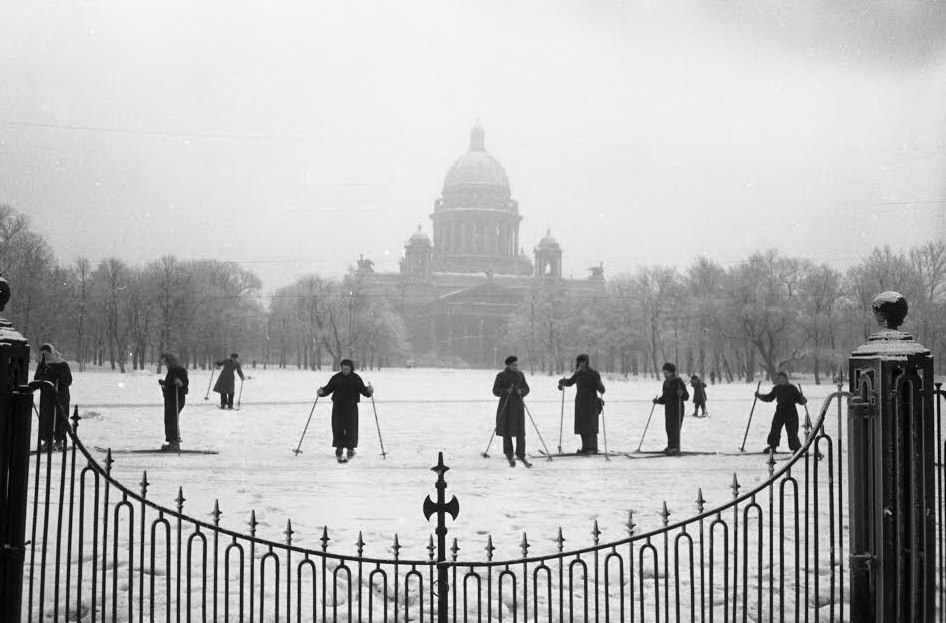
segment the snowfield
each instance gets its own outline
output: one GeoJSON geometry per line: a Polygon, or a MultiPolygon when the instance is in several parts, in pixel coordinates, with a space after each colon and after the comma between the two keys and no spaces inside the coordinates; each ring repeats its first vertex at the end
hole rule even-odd
{"type": "MultiPolygon", "coordinates": [[[[531,555],[556,552],[555,536],[561,526],[568,549],[591,545],[593,524],[597,520],[602,542],[625,537],[629,509],[633,511],[638,533],[659,527],[664,500],[674,522],[696,514],[696,499],[700,487],[708,509],[731,499],[734,473],[743,492],[763,481],[769,472],[765,456],[758,453],[764,445],[775,404],[757,403],[744,455],[569,457],[547,461],[538,453],[542,446],[527,417],[527,451],[533,456],[534,468],[506,465],[499,437],[492,441],[489,460],[481,456],[492,430],[498,400],[490,395],[495,371],[400,369],[358,372],[375,387],[375,404],[387,458],[382,457],[370,398],[361,401],[359,454],[348,464],[336,464],[331,444],[330,400],[319,399],[299,456],[294,455],[318,388],[332,372],[247,368],[240,411],[218,410],[218,394],[206,395],[210,371],[190,370],[190,391],[180,424],[184,448],[218,450],[216,455],[114,454],[113,475],[134,491],[147,470],[148,499],[172,509],[181,486],[187,514],[210,521],[215,500],[219,501],[221,526],[245,533],[251,510],[255,510],[259,536],[282,542],[288,519],[292,519],[293,543],[315,549],[325,526],[331,539],[329,551],[352,555],[361,531],[367,556],[386,557],[397,533],[404,558],[427,558],[426,546],[435,524],[425,521],[421,507],[427,494],[436,499],[434,466],[441,451],[448,466],[446,495],[458,497],[461,512],[455,522],[448,520],[448,539],[458,539],[460,561],[484,559],[487,535],[492,535],[496,559],[518,558],[523,532],[528,534],[531,555]]],[[[87,447],[102,446],[117,450],[161,447],[163,436],[161,397],[156,374],[148,370],[122,374],[94,369],[76,374],[71,395],[82,419],[77,432],[87,447]]],[[[739,453],[756,384],[737,383],[707,387],[709,418],[686,417],[681,434],[683,450],[739,453]]],[[[634,454],[661,383],[653,378],[606,378],[604,423],[608,450],[634,454]]],[[[558,448],[563,396],[556,388],[557,377],[526,374],[532,391],[525,402],[546,444],[554,453],[558,448]]],[[[660,450],[666,445],[662,409],[658,404],[643,444],[643,450],[660,450]]],[[[572,432],[573,389],[566,388],[562,450],[573,453],[581,441],[572,432]]],[[[832,386],[802,382],[813,420],[832,386]]],[[[832,407],[827,432],[836,434],[837,407],[832,407]]],[[[599,448],[604,449],[604,435],[599,435],[599,448]]]]}

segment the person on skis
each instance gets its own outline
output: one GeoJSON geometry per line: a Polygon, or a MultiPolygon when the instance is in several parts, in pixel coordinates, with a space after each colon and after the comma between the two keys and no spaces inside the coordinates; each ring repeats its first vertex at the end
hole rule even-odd
{"type": "Polygon", "coordinates": [[[693,417],[707,417],[706,404],[707,398],[705,388],[706,388],[706,384],[698,375],[694,374],[690,376],[690,384],[693,388],[693,400],[694,408],[693,417]],[[702,415],[698,415],[700,411],[702,411],[702,415]]]}
{"type": "Polygon", "coordinates": [[[603,400],[597,396],[599,392],[603,394],[605,390],[599,373],[589,366],[589,358],[587,354],[580,354],[576,359],[576,370],[570,378],[563,378],[558,381],[558,390],[562,391],[563,387],[576,385],[576,390],[574,412],[574,433],[581,436],[582,444],[577,454],[581,455],[598,454],[597,438],[599,425],[599,416],[603,407],[603,400]]]}
{"type": "Polygon", "coordinates": [[[503,450],[510,466],[515,467],[515,458],[522,460],[525,465],[529,465],[528,461],[525,456],[526,447],[525,440],[525,409],[523,399],[529,393],[530,389],[523,373],[518,370],[518,360],[516,356],[510,356],[505,359],[505,369],[498,373],[494,381],[493,394],[499,398],[499,404],[497,408],[495,434],[503,438],[503,450]],[[513,448],[513,437],[516,441],[515,448],[515,455],[513,448]]]}
{"type": "Polygon", "coordinates": [[[45,343],[40,346],[40,361],[35,371],[34,380],[51,382],[55,388],[54,394],[40,392],[39,423],[39,437],[42,451],[50,448],[61,449],[66,440],[70,402],[70,386],[73,381],[69,365],[52,344],[45,343]]]}
{"type": "Polygon", "coordinates": [[[805,405],[807,400],[798,388],[790,383],[787,372],[782,371],[777,374],[776,383],[770,392],[761,395],[757,390],[754,395],[764,402],[776,401],[776,408],[771,427],[767,440],[767,446],[763,449],[763,453],[775,452],[780,444],[781,430],[784,425],[790,450],[794,452],[801,448],[801,443],[798,436],[799,422],[796,404],[805,405]]]}
{"type": "Polygon", "coordinates": [[[336,460],[340,463],[344,463],[355,456],[358,443],[358,428],[359,422],[358,405],[361,396],[372,397],[374,389],[369,385],[366,386],[363,380],[354,370],[354,365],[351,359],[343,359],[340,363],[340,371],[333,375],[325,386],[318,388],[316,393],[320,398],[332,394],[332,428],[333,438],[332,445],[335,449],[336,460]]]}
{"type": "Polygon", "coordinates": [[[221,368],[217,382],[214,384],[213,391],[220,394],[220,409],[233,409],[233,402],[235,386],[235,372],[241,379],[241,383],[245,378],[239,360],[238,353],[232,353],[229,358],[221,361],[215,362],[214,365],[221,368]]]}
{"type": "Polygon", "coordinates": [[[160,360],[166,367],[166,377],[158,381],[162,389],[164,405],[164,424],[166,443],[162,446],[162,450],[173,451],[179,450],[181,442],[179,423],[179,416],[185,405],[185,401],[189,383],[186,368],[181,365],[176,357],[170,353],[165,353],[160,356],[160,360]]]}
{"type": "Polygon", "coordinates": [[[661,395],[653,399],[653,404],[664,404],[665,416],[665,429],[667,434],[668,444],[664,451],[667,455],[675,455],[680,453],[680,431],[685,411],[685,404],[689,398],[685,383],[676,373],[676,367],[673,363],[667,362],[661,367],[664,378],[661,395]]]}

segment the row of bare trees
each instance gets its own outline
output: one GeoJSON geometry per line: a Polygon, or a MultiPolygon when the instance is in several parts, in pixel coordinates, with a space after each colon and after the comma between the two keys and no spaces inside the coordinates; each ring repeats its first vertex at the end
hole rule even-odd
{"type": "Polygon", "coordinates": [[[570,357],[581,351],[589,351],[603,370],[627,374],[657,374],[664,360],[676,362],[681,371],[732,381],[738,379],[753,380],[759,372],[771,377],[782,368],[814,374],[816,383],[832,376],[852,351],[876,329],[869,307],[874,296],[884,290],[899,290],[907,299],[911,309],[904,328],[936,353],[943,353],[946,345],[946,244],[936,241],[897,254],[888,248],[875,249],[867,258],[844,272],[806,259],[781,255],[777,251],[757,252],[728,268],[702,256],[684,271],[666,267],[646,267],[610,280],[606,291],[592,298],[571,296],[561,283],[549,280],[535,289],[510,325],[510,345],[528,354],[533,366],[554,374],[571,367],[570,357]]]}

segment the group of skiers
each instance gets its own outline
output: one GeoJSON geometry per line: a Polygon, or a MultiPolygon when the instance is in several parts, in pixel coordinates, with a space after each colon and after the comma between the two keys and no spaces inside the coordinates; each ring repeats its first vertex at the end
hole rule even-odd
{"type": "MultiPolygon", "coordinates": [[[[342,359],[338,372],[316,391],[318,397],[332,396],[332,442],[338,462],[345,462],[355,455],[358,444],[358,405],[361,396],[372,397],[375,390],[357,374],[351,359],[342,359]]],[[[511,467],[517,459],[529,465],[526,455],[525,397],[531,392],[525,376],[518,368],[518,359],[515,355],[505,358],[505,368],[496,375],[492,392],[499,399],[495,419],[495,434],[503,438],[503,452],[511,467]]],[[[71,370],[53,345],[47,343],[40,346],[40,361],[35,372],[34,379],[49,382],[54,390],[41,392],[39,436],[41,447],[61,448],[65,440],[70,400],[71,370]]],[[[582,439],[577,455],[598,455],[599,420],[603,410],[605,387],[598,372],[590,366],[588,354],[581,354],[576,358],[574,374],[558,379],[558,389],[576,386],[573,432],[582,439]]],[[[780,444],[782,427],[786,431],[789,448],[794,452],[801,447],[797,406],[808,402],[799,388],[789,382],[787,372],[779,372],[772,390],[764,394],[755,391],[755,397],[764,402],[776,401],[777,405],[764,452],[774,451],[780,444]]],[[[189,385],[187,370],[172,353],[165,353],[159,358],[167,373],[159,382],[163,393],[165,442],[161,450],[178,450],[181,444],[179,418],[186,401],[189,385]]],[[[677,374],[676,365],[668,362],[661,367],[664,378],[660,394],[651,400],[654,405],[663,405],[667,439],[666,454],[673,455],[680,453],[680,433],[689,396],[687,385],[677,374]]],[[[220,394],[220,409],[233,409],[235,376],[245,379],[237,352],[215,363],[221,370],[213,390],[220,394]]],[[[696,375],[691,375],[689,385],[693,388],[694,416],[706,417],[706,384],[696,375]]]]}

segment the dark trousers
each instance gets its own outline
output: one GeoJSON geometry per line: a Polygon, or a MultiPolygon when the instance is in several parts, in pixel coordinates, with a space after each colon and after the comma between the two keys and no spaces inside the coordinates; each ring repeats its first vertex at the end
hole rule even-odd
{"type": "Polygon", "coordinates": [[[694,402],[694,410],[693,414],[696,415],[698,411],[702,410],[702,412],[705,416],[706,412],[706,409],[705,402],[694,402]]]}
{"type": "Polygon", "coordinates": [[[680,430],[682,426],[682,418],[680,413],[675,409],[671,412],[665,411],[665,426],[668,442],[668,448],[680,450],[680,430]]]}
{"type": "Polygon", "coordinates": [[[781,413],[776,411],[767,440],[768,447],[776,448],[780,445],[781,429],[784,425],[790,449],[794,451],[799,449],[801,445],[798,435],[799,423],[797,412],[781,413]]]}
{"type": "Polygon", "coordinates": [[[185,396],[178,394],[176,399],[175,397],[176,392],[171,392],[164,395],[164,420],[165,436],[168,443],[181,441],[179,427],[179,414],[183,409],[185,402],[185,396]]]}
{"type": "Polygon", "coordinates": [[[232,409],[233,403],[234,394],[230,393],[220,392],[220,404],[221,408],[228,408],[232,409]]]}
{"type": "MultiPolygon", "coordinates": [[[[524,434],[515,437],[516,442],[515,447],[515,456],[519,458],[525,458],[526,445],[524,434]]],[[[503,450],[506,457],[513,457],[513,438],[509,436],[505,436],[503,439],[503,450]]]]}
{"type": "Polygon", "coordinates": [[[357,403],[353,403],[348,409],[343,406],[337,409],[333,402],[332,423],[333,439],[332,446],[337,448],[339,453],[342,448],[355,449],[358,445],[358,434],[359,428],[358,407],[357,403]]]}
{"type": "Polygon", "coordinates": [[[583,433],[579,436],[581,436],[582,441],[582,445],[581,450],[587,452],[598,452],[597,433],[583,433]]]}

